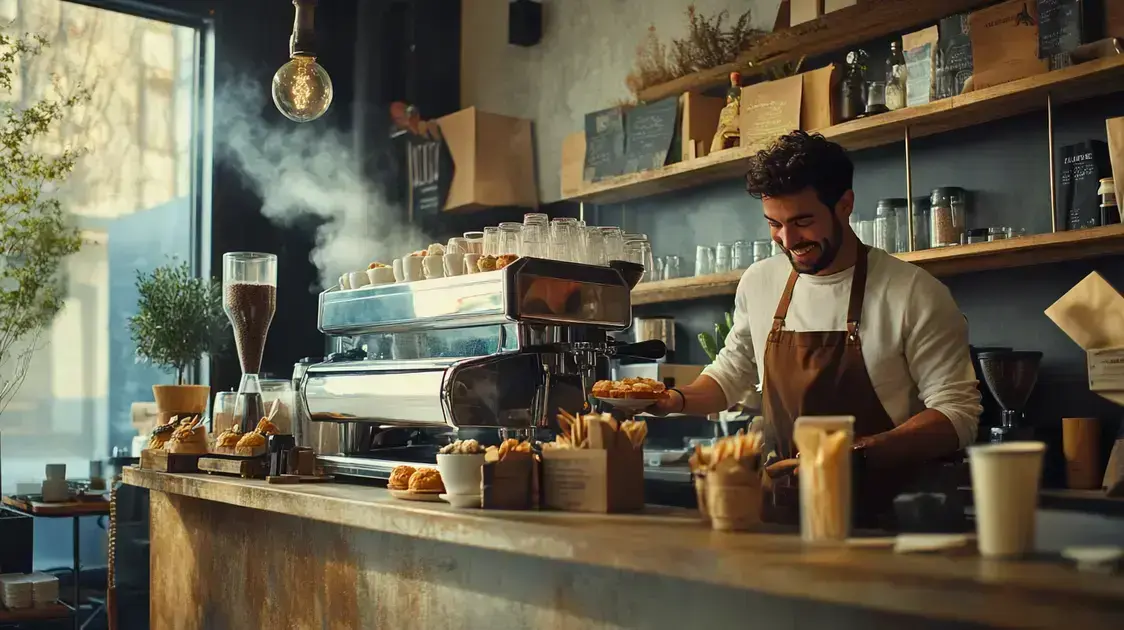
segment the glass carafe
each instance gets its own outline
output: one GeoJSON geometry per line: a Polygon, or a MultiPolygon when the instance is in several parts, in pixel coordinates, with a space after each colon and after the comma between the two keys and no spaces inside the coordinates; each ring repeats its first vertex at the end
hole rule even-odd
{"type": "Polygon", "coordinates": [[[230,252],[223,255],[223,281],[224,309],[231,323],[242,370],[242,375],[235,407],[235,415],[244,433],[252,431],[265,413],[259,376],[266,339],[276,308],[277,258],[274,254],[251,252],[230,252]]]}

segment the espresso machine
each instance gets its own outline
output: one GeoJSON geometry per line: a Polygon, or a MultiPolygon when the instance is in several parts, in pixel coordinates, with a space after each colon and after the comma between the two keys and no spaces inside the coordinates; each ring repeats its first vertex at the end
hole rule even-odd
{"type": "Polygon", "coordinates": [[[630,292],[643,270],[639,265],[615,261],[608,267],[534,258],[521,258],[496,271],[343,290],[334,287],[319,295],[318,327],[329,339],[330,354],[322,361],[297,363],[293,383],[298,386],[297,443],[315,448],[324,471],[347,476],[386,478],[397,464],[434,464],[438,446],[449,441],[452,432],[493,444],[503,437],[524,437],[547,428],[559,407],[575,412],[584,408],[594,381],[606,375],[609,358],[628,354],[655,359],[665,354],[662,342],[616,343],[608,334],[627,329],[631,322],[630,292]]]}

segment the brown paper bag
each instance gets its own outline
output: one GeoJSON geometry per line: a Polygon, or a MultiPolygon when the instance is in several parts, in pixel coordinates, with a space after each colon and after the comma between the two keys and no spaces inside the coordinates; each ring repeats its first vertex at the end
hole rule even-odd
{"type": "Polygon", "coordinates": [[[643,455],[641,449],[634,449],[629,445],[608,450],[592,449],[548,449],[543,452],[543,503],[545,507],[559,510],[600,513],[637,511],[643,508],[644,500],[643,455]]]}
{"type": "Polygon", "coordinates": [[[1049,60],[1038,59],[1039,37],[1037,3],[1023,0],[1009,0],[1009,1],[971,13],[969,20],[973,57],[973,87],[977,90],[1049,71],[1049,60]]]}
{"type": "Polygon", "coordinates": [[[536,493],[537,478],[535,473],[536,461],[532,453],[512,452],[506,454],[503,460],[485,463],[482,467],[482,508],[487,509],[516,510],[535,509],[538,504],[536,493]]]}
{"type": "Polygon", "coordinates": [[[767,145],[780,136],[800,128],[803,90],[803,79],[800,74],[782,79],[756,84],[742,88],[740,127],[742,148],[750,147],[756,144],[767,145]]]}
{"type": "Polygon", "coordinates": [[[733,459],[727,459],[718,463],[716,467],[708,472],[705,478],[706,496],[706,507],[713,529],[723,531],[744,531],[762,524],[762,510],[764,494],[761,475],[733,459]]]}
{"type": "Polygon", "coordinates": [[[472,106],[437,120],[455,164],[455,171],[444,210],[448,211],[510,206],[538,208],[538,198],[531,121],[484,112],[472,106]]]}
{"type": "Polygon", "coordinates": [[[704,157],[707,154],[717,129],[721,111],[725,105],[725,98],[709,97],[693,92],[685,92],[681,98],[681,157],[682,161],[704,157]]]}
{"type": "Polygon", "coordinates": [[[561,193],[563,198],[568,198],[580,194],[583,187],[584,160],[586,151],[585,136],[584,132],[578,132],[569,135],[564,138],[562,146],[562,160],[560,177],[561,183],[561,193]]]}
{"type": "Polygon", "coordinates": [[[824,68],[808,72],[802,74],[801,123],[800,128],[807,131],[814,131],[835,125],[835,104],[837,89],[841,76],[838,66],[833,64],[824,68]]]}
{"type": "Polygon", "coordinates": [[[1106,119],[1107,136],[1112,175],[1116,186],[1118,203],[1121,196],[1121,191],[1124,187],[1124,117],[1106,119]]]}

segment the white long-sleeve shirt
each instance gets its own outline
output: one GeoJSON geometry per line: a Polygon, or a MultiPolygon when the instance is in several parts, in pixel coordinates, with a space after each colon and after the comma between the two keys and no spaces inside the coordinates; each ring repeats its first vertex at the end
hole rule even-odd
{"type": "MultiPolygon", "coordinates": [[[[899,425],[926,408],[940,410],[954,425],[962,447],[975,441],[981,411],[980,396],[969,351],[967,323],[947,288],[927,272],[875,248],[868,256],[868,277],[859,331],[864,361],[879,400],[895,425],[899,425]]],[[[786,256],[778,255],[754,264],[743,274],[736,292],[734,324],[717,359],[702,372],[718,382],[730,404],[754,401],[761,384],[761,372],[768,335],[782,293],[792,268],[786,256]]],[[[829,276],[800,275],[786,319],[786,329],[798,332],[846,330],[846,313],[855,267],[829,276]]]]}

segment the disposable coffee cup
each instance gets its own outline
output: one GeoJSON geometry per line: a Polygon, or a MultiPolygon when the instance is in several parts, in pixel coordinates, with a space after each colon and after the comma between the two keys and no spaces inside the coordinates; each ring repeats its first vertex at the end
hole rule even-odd
{"type": "Polygon", "coordinates": [[[424,274],[423,257],[419,256],[406,256],[401,259],[402,269],[404,281],[408,282],[419,281],[425,279],[424,274]]]}
{"type": "Polygon", "coordinates": [[[1045,446],[1043,442],[1011,442],[1007,443],[972,446],[968,448],[970,462],[978,544],[980,555],[991,558],[1008,558],[1021,556],[1034,551],[1037,498],[1045,446]]]}
{"type": "Polygon", "coordinates": [[[448,277],[463,275],[465,272],[465,254],[461,253],[446,253],[443,258],[445,276],[448,277]]]}
{"type": "Polygon", "coordinates": [[[394,259],[392,262],[392,271],[395,282],[400,282],[404,281],[403,268],[401,259],[394,259]]]}

